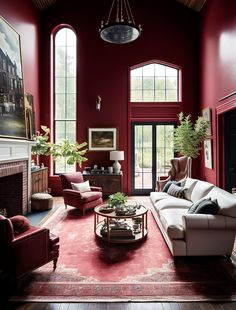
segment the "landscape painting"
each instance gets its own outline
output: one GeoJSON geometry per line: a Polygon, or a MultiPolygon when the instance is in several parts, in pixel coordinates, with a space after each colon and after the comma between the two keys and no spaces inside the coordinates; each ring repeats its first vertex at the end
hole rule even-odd
{"type": "Polygon", "coordinates": [[[26,138],[25,110],[24,103],[24,90],[23,77],[20,42],[20,36],[0,15],[0,136],[16,138],[26,138]]]}
{"type": "Polygon", "coordinates": [[[89,128],[88,138],[89,144],[88,143],[89,149],[89,150],[94,151],[101,151],[116,150],[117,139],[116,128],[89,128]]]}

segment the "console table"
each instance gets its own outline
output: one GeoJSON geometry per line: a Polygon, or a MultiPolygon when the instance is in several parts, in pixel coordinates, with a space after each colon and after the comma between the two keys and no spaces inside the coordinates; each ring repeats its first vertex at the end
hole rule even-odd
{"type": "Polygon", "coordinates": [[[118,174],[113,173],[111,174],[107,173],[93,174],[91,173],[83,172],[83,176],[84,180],[85,181],[89,180],[90,185],[93,186],[97,186],[102,188],[103,195],[108,195],[112,194],[116,192],[122,192],[122,173],[118,174]]]}

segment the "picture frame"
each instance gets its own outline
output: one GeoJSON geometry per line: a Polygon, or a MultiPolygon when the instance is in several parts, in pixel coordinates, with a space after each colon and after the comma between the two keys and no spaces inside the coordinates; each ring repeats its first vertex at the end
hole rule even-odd
{"type": "Polygon", "coordinates": [[[25,106],[26,122],[27,138],[31,140],[32,140],[36,132],[35,131],[35,113],[34,108],[33,95],[29,93],[26,93],[25,96],[25,106]]]}
{"type": "Polygon", "coordinates": [[[212,140],[210,139],[206,139],[204,142],[204,153],[205,167],[211,169],[213,168],[212,163],[212,140]]]}
{"type": "Polygon", "coordinates": [[[211,109],[208,107],[202,110],[202,114],[203,118],[207,120],[208,124],[208,127],[206,132],[208,137],[212,136],[212,131],[211,116],[211,109]]]}
{"type": "Polygon", "coordinates": [[[0,15],[0,35],[1,39],[0,52],[0,60],[2,64],[2,79],[0,79],[0,136],[5,137],[27,139],[26,130],[26,123],[24,101],[24,88],[23,75],[21,49],[20,36],[8,22],[0,15]]]}
{"type": "Polygon", "coordinates": [[[88,131],[88,147],[89,151],[107,151],[116,150],[117,146],[117,129],[115,128],[89,128],[88,131]]]}

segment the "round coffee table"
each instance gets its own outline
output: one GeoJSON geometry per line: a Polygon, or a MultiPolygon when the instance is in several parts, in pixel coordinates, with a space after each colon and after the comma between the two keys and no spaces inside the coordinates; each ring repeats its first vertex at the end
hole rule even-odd
{"type": "Polygon", "coordinates": [[[94,212],[94,230],[96,237],[108,242],[117,243],[131,243],[136,242],[142,240],[146,238],[148,233],[147,220],[147,216],[148,210],[143,206],[137,207],[135,214],[120,215],[116,215],[116,212],[114,211],[106,213],[100,211],[108,206],[105,204],[99,206],[95,207],[94,212]]]}

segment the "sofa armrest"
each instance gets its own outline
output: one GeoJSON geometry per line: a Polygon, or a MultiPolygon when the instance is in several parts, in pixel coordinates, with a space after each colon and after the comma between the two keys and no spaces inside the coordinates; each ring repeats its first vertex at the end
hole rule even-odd
{"type": "Polygon", "coordinates": [[[183,227],[185,231],[190,230],[202,229],[203,230],[235,230],[236,232],[236,218],[218,215],[198,214],[186,214],[182,216],[183,222],[183,227]]]}

